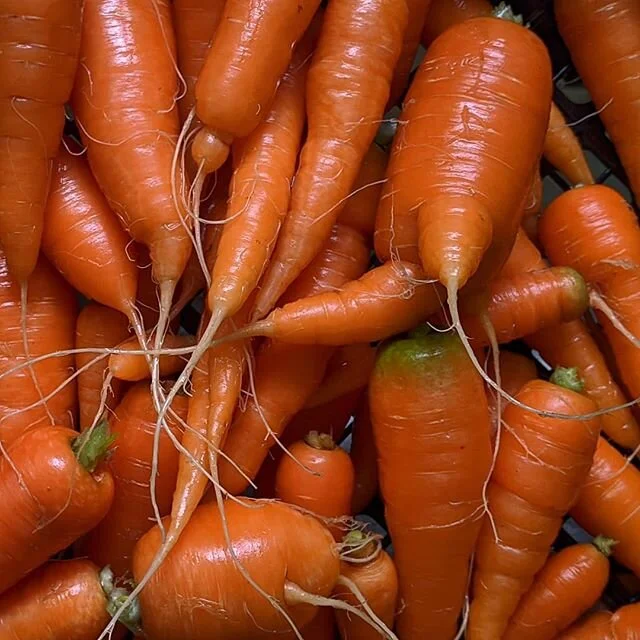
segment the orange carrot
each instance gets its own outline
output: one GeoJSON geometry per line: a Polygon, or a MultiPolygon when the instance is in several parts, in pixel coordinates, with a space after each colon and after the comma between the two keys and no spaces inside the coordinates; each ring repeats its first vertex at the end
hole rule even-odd
{"type": "Polygon", "coordinates": [[[112,475],[98,467],[111,441],[103,426],[81,436],[68,428],[56,426],[34,427],[14,441],[0,461],[0,488],[3,498],[3,516],[0,522],[0,594],[14,585],[28,573],[45,562],[50,556],[66,548],[79,537],[94,527],[107,514],[114,492],[112,475]]]}
{"type": "Polygon", "coordinates": [[[74,355],[55,356],[27,365],[30,359],[60,351],[73,349],[77,304],[74,292],[42,257],[29,280],[26,333],[29,348],[27,357],[21,335],[21,293],[19,283],[9,275],[5,254],[0,254],[0,343],[4,346],[0,358],[0,373],[3,377],[0,386],[0,442],[7,444],[25,430],[35,425],[56,424],[73,426],[76,401],[75,380],[68,380],[74,369],[74,355]]]}
{"type": "Polygon", "coordinates": [[[618,541],[613,551],[613,557],[640,576],[640,549],[637,543],[640,533],[640,471],[626,460],[616,449],[600,437],[596,450],[593,464],[577,501],[571,511],[571,515],[583,528],[592,533],[601,533],[618,541]]]}
{"type": "MultiPolygon", "coordinates": [[[[531,585],[535,575],[543,566],[562,523],[562,518],[575,501],[591,465],[600,427],[600,419],[550,418],[529,412],[510,403],[503,415],[508,429],[503,430],[492,476],[487,489],[488,509],[475,551],[472,599],[467,630],[469,640],[501,637],[521,598],[531,585]]],[[[596,406],[592,400],[571,389],[579,388],[572,378],[576,371],[558,369],[553,378],[567,387],[540,380],[529,381],[516,396],[518,400],[537,409],[575,416],[593,412],[596,406]]]]}
{"type": "Polygon", "coordinates": [[[598,536],[590,543],[572,545],[551,556],[536,576],[533,585],[523,597],[510,621],[504,636],[504,640],[551,640],[593,606],[601,596],[608,582],[610,571],[609,556],[615,541],[598,536]]]}
{"type": "MultiPolygon", "coordinates": [[[[338,446],[330,435],[310,430],[303,440],[298,441],[289,447],[290,456],[284,456],[278,467],[275,486],[276,496],[283,501],[303,508],[324,518],[336,519],[349,514],[354,484],[354,470],[349,454],[338,446]]],[[[331,529],[337,540],[342,540],[343,534],[338,523],[331,529]]]]}
{"type": "Polygon", "coordinates": [[[634,141],[640,134],[640,93],[634,80],[640,73],[640,59],[637,52],[640,47],[640,5],[634,0],[555,0],[554,9],[559,30],[570,52],[574,64],[582,79],[617,150],[636,197],[640,199],[640,162],[634,141]]]}
{"type": "Polygon", "coordinates": [[[522,228],[528,237],[533,242],[537,242],[538,226],[539,217],[542,211],[543,201],[543,184],[539,169],[534,173],[534,177],[524,209],[521,222],[522,228]]]}
{"type": "Polygon", "coordinates": [[[18,0],[3,2],[2,48],[0,54],[3,83],[0,98],[0,114],[2,145],[0,161],[0,241],[12,276],[23,286],[36,266],[39,253],[45,205],[50,182],[52,162],[58,151],[64,124],[64,106],[70,96],[79,56],[82,10],[82,0],[47,0],[35,3],[25,3],[18,0]]]}
{"type": "Polygon", "coordinates": [[[519,275],[526,272],[535,271],[548,267],[548,264],[542,257],[539,250],[528,237],[521,227],[517,232],[515,242],[507,259],[500,272],[500,278],[508,278],[519,275]]]}
{"type": "MultiPolygon", "coordinates": [[[[312,620],[302,627],[302,633],[305,640],[335,640],[336,634],[336,623],[334,611],[330,608],[320,608],[312,620]]],[[[284,637],[295,637],[292,631],[284,637]]]]}
{"type": "Polygon", "coordinates": [[[392,74],[400,53],[403,35],[407,22],[407,6],[405,0],[343,0],[328,4],[319,40],[313,56],[307,83],[307,104],[308,130],[292,192],[290,206],[270,264],[257,298],[254,319],[259,319],[269,313],[287,288],[322,249],[358,174],[359,168],[375,136],[389,93],[392,74]]]}
{"type": "Polygon", "coordinates": [[[369,398],[386,520],[394,545],[394,559],[398,572],[402,606],[396,622],[397,634],[403,638],[454,637],[467,589],[469,565],[483,516],[483,485],[489,473],[491,458],[489,414],[482,381],[469,359],[458,337],[452,333],[436,333],[395,341],[381,351],[369,385],[369,398]]]}
{"type": "MultiPolygon", "coordinates": [[[[90,303],[82,309],[76,321],[75,349],[83,349],[110,348],[115,347],[130,336],[129,324],[125,315],[111,308],[94,303],[90,303]]],[[[102,405],[102,396],[108,373],[108,359],[104,358],[79,373],[78,380],[79,423],[82,430],[94,424],[102,405]]],[[[121,380],[109,380],[104,409],[115,409],[124,392],[124,386],[121,380]]],[[[75,353],[75,367],[79,372],[99,355],[92,353],[75,353]]]]}
{"type": "Polygon", "coordinates": [[[490,0],[431,0],[428,13],[424,25],[421,41],[424,47],[428,48],[437,37],[449,28],[467,19],[477,17],[487,17],[492,15],[493,8],[490,0]]]}
{"type": "Polygon", "coordinates": [[[612,614],[608,611],[598,611],[589,615],[579,622],[573,625],[565,632],[559,635],[557,640],[618,640],[611,635],[611,622],[612,614]]]}
{"type": "MultiPolygon", "coordinates": [[[[78,551],[99,565],[109,565],[120,576],[131,569],[130,563],[135,543],[153,524],[154,510],[150,481],[151,457],[154,444],[155,411],[148,383],[140,383],[129,390],[109,420],[110,431],[115,437],[116,445],[107,463],[115,484],[114,500],[107,515],[78,545],[78,551]]],[[[155,495],[158,510],[162,516],[170,512],[172,496],[175,488],[178,464],[178,450],[164,430],[159,437],[158,470],[155,495]]],[[[178,417],[184,421],[187,405],[187,397],[178,396],[172,406],[178,417]]],[[[170,418],[167,426],[179,440],[182,426],[170,418]]]]}

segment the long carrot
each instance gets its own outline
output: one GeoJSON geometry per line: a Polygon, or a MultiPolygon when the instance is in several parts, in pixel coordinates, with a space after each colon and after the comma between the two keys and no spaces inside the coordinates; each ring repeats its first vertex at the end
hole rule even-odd
{"type": "Polygon", "coordinates": [[[598,442],[593,463],[578,499],[571,511],[571,515],[583,528],[594,534],[601,533],[618,541],[613,550],[613,557],[640,576],[640,549],[637,543],[640,532],[640,471],[626,460],[617,450],[601,438],[598,442]]]}
{"type": "Polygon", "coordinates": [[[611,634],[611,622],[612,614],[608,611],[598,611],[589,615],[585,618],[572,626],[566,631],[558,636],[557,640],[596,640],[616,640],[611,634]]]}
{"type": "Polygon", "coordinates": [[[36,266],[39,254],[44,212],[53,160],[58,150],[64,123],[64,106],[70,96],[79,56],[82,8],[81,0],[47,0],[33,4],[10,0],[3,4],[3,20],[0,29],[0,40],[4,43],[0,51],[0,64],[3,80],[0,96],[0,134],[2,141],[0,160],[0,240],[12,276],[23,286],[36,266]]]}
{"type": "Polygon", "coordinates": [[[65,427],[46,426],[33,428],[14,441],[0,461],[0,490],[4,499],[0,523],[0,594],[14,585],[29,572],[45,562],[50,556],[64,549],[79,537],[94,527],[107,513],[113,496],[114,484],[111,475],[98,467],[111,441],[104,428],[98,427],[84,437],[65,427]]]}
{"type": "Polygon", "coordinates": [[[637,54],[640,47],[640,7],[635,0],[555,0],[554,5],[556,19],[560,33],[570,51],[572,59],[582,79],[617,150],[636,197],[640,198],[640,163],[634,142],[640,134],[640,93],[634,80],[640,73],[640,59],[637,54]]]}
{"type": "Polygon", "coordinates": [[[369,398],[386,519],[394,546],[394,558],[398,572],[402,607],[396,622],[397,633],[404,638],[433,637],[452,638],[455,634],[467,587],[469,564],[484,513],[482,497],[491,462],[489,413],[482,381],[467,356],[458,337],[451,333],[438,333],[396,341],[381,351],[369,385],[369,398]]]}
{"type": "MultiPolygon", "coordinates": [[[[600,427],[599,419],[582,420],[576,417],[564,419],[539,416],[510,403],[504,413],[504,423],[509,427],[503,429],[492,476],[487,489],[488,511],[479,537],[474,560],[473,594],[467,630],[468,640],[501,637],[521,598],[531,585],[535,575],[543,566],[562,523],[562,518],[576,500],[581,486],[585,481],[592,461],[600,427]]],[[[569,388],[541,380],[533,380],[525,385],[517,395],[518,400],[537,409],[555,411],[568,417],[594,412],[594,401],[569,388]]],[[[575,388],[569,370],[557,370],[554,380],[575,388]]]]}
{"type": "MultiPolygon", "coordinates": [[[[135,543],[152,526],[155,508],[163,516],[170,511],[178,468],[178,450],[164,430],[159,436],[158,472],[154,497],[150,485],[150,475],[154,436],[155,416],[154,407],[148,383],[139,383],[128,391],[109,420],[109,429],[117,444],[107,462],[115,487],[113,502],[106,517],[78,544],[78,551],[100,566],[110,565],[119,576],[131,569],[130,563],[135,543]]],[[[186,417],[187,397],[178,396],[171,407],[182,420],[186,417]]],[[[182,426],[170,418],[167,422],[175,436],[180,439],[182,426]]]]}
{"type": "Polygon", "coordinates": [[[533,585],[521,600],[503,636],[504,640],[551,640],[576,620],[596,603],[601,596],[608,582],[610,571],[610,564],[608,558],[615,541],[598,536],[592,543],[576,544],[565,548],[550,557],[536,576],[533,585]]]}
{"type": "Polygon", "coordinates": [[[6,444],[28,428],[36,425],[57,423],[66,426],[74,425],[76,398],[75,380],[68,380],[74,369],[73,355],[52,357],[15,371],[11,370],[37,356],[73,349],[77,307],[75,295],[69,286],[42,257],[29,279],[28,303],[26,319],[26,335],[29,347],[27,353],[21,334],[22,307],[20,286],[9,274],[5,255],[0,254],[0,342],[4,346],[0,358],[0,372],[3,376],[0,386],[0,441],[6,444]]]}
{"type": "MultiPolygon", "coordinates": [[[[75,356],[75,367],[79,371],[78,382],[79,423],[81,429],[90,427],[98,417],[101,408],[114,409],[119,402],[124,391],[124,386],[121,380],[108,380],[107,389],[104,388],[108,374],[108,360],[105,358],[83,369],[96,358],[96,354],[79,352],[75,356]],[[103,408],[103,395],[106,391],[103,408]]],[[[113,348],[129,337],[129,324],[125,315],[111,308],[94,303],[90,303],[83,308],[79,314],[76,322],[75,349],[113,348]]]]}
{"type": "Polygon", "coordinates": [[[388,97],[392,74],[400,53],[403,35],[407,22],[407,6],[405,0],[335,0],[330,2],[325,14],[321,33],[312,61],[307,84],[307,106],[308,130],[292,192],[290,207],[272,259],[257,298],[254,319],[260,319],[270,312],[285,290],[320,251],[358,174],[358,170],[373,140],[388,97]]]}

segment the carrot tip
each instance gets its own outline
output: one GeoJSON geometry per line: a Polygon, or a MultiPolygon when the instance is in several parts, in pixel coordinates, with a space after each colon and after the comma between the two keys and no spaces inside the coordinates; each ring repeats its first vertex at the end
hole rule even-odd
{"type": "Polygon", "coordinates": [[[564,367],[557,367],[554,371],[550,378],[550,382],[564,388],[580,393],[584,391],[584,381],[580,378],[577,367],[566,368],[564,367]]]}
{"type": "Polygon", "coordinates": [[[88,429],[72,440],[71,447],[79,462],[89,473],[93,473],[99,464],[103,461],[107,454],[109,449],[116,439],[115,435],[111,434],[107,422],[103,420],[93,429],[88,429]]]}

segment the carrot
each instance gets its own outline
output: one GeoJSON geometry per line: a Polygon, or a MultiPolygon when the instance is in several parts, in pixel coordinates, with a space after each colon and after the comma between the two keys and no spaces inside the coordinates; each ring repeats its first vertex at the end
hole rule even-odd
{"type": "Polygon", "coordinates": [[[214,2],[199,0],[175,0],[172,4],[173,20],[176,36],[178,66],[185,83],[184,94],[178,102],[181,121],[184,123],[195,104],[195,87],[197,78],[203,66],[209,47],[221,18],[224,7],[224,0],[218,0],[214,2]]]}
{"type": "Polygon", "coordinates": [[[599,532],[618,541],[613,551],[612,556],[640,577],[640,549],[637,543],[640,533],[640,471],[626,460],[617,450],[601,438],[598,443],[591,469],[577,501],[570,512],[572,517],[586,530],[593,533],[599,532]]]}
{"type": "MultiPolygon", "coordinates": [[[[338,446],[330,435],[310,430],[303,440],[298,441],[289,447],[290,456],[283,457],[278,467],[275,488],[277,497],[287,503],[301,507],[324,518],[336,519],[349,515],[354,483],[354,468],[348,453],[338,446]]],[[[344,536],[337,521],[331,530],[338,541],[344,536]]]]}
{"type": "Polygon", "coordinates": [[[395,341],[381,351],[369,385],[369,399],[386,520],[394,545],[394,558],[399,576],[400,600],[403,604],[395,623],[400,638],[449,638],[454,636],[467,589],[469,565],[483,516],[483,485],[489,474],[491,455],[489,415],[483,384],[456,335],[452,333],[436,333],[395,341]]]}
{"type": "Polygon", "coordinates": [[[528,237],[533,242],[537,242],[538,226],[538,222],[542,211],[543,201],[543,184],[539,169],[534,173],[534,177],[523,213],[521,222],[522,228],[528,237]]]}
{"type": "MultiPolygon", "coordinates": [[[[123,381],[136,382],[149,378],[150,373],[144,355],[135,354],[117,353],[109,356],[108,368],[113,377],[123,381]]],[[[168,355],[161,355],[159,359],[160,375],[164,377],[170,376],[180,371],[185,364],[185,357],[180,355],[168,355]]],[[[176,335],[166,334],[162,346],[169,349],[193,346],[196,342],[196,337],[189,335],[176,335]]],[[[139,350],[140,348],[137,338],[132,338],[118,345],[118,350],[139,350]]]]}
{"type": "Polygon", "coordinates": [[[12,443],[0,461],[0,487],[3,497],[3,516],[0,520],[0,593],[4,592],[31,571],[42,564],[52,555],[64,549],[79,537],[94,527],[107,514],[114,492],[112,475],[98,467],[111,441],[104,427],[100,426],[80,436],[66,427],[54,426],[33,427],[12,443]]]}
{"type": "MultiPolygon", "coordinates": [[[[75,356],[75,367],[79,371],[78,380],[79,421],[81,429],[91,426],[104,409],[111,410],[118,404],[124,392],[124,386],[121,380],[106,380],[108,373],[108,360],[104,358],[84,370],[82,369],[96,358],[96,354],[79,352],[75,356]],[[103,399],[106,387],[107,395],[103,399]]],[[[129,324],[125,315],[111,308],[94,303],[90,303],[82,309],[77,318],[75,338],[75,349],[113,348],[129,337],[129,324]]]]}
{"type": "Polygon", "coordinates": [[[488,17],[492,15],[493,9],[490,0],[431,0],[421,39],[422,44],[427,49],[437,37],[449,28],[468,19],[478,17],[488,17]]]}
{"type": "Polygon", "coordinates": [[[640,73],[640,61],[638,51],[640,44],[640,7],[635,0],[555,0],[554,5],[556,19],[560,33],[571,54],[571,58],[585,85],[615,146],[636,197],[640,199],[640,163],[634,142],[640,134],[640,103],[637,85],[633,81],[640,73]]]}
{"type": "MultiPolygon", "coordinates": [[[[0,598],[0,638],[6,639],[15,638],[22,640],[41,640],[45,637],[49,640],[94,640],[109,620],[109,610],[127,593],[125,588],[113,586],[113,573],[107,567],[101,571],[91,562],[81,558],[67,561],[50,562],[37,569],[0,598]]],[[[123,620],[132,631],[138,627],[134,609],[130,608],[123,620]]],[[[114,635],[115,640],[121,639],[126,631],[121,626],[114,635]]]]}
{"type": "Polygon", "coordinates": [[[352,428],[352,435],[350,453],[355,473],[354,489],[351,506],[351,512],[355,514],[361,513],[371,502],[376,495],[378,488],[377,454],[370,414],[368,396],[366,392],[361,399],[356,412],[352,428]]]}
{"type": "Polygon", "coordinates": [[[78,62],[80,43],[82,4],[80,0],[47,0],[31,3],[9,0],[3,4],[3,22],[0,40],[4,43],[0,54],[3,82],[0,106],[2,149],[0,153],[0,241],[12,275],[22,287],[35,268],[39,255],[44,213],[53,160],[58,150],[64,123],[64,105],[69,99],[78,62]]]}
{"type": "Polygon", "coordinates": [[[270,312],[285,290],[322,249],[358,174],[359,168],[375,136],[389,93],[392,74],[400,53],[403,35],[407,22],[407,6],[405,0],[341,0],[331,2],[326,11],[319,40],[313,56],[307,83],[307,104],[308,130],[292,192],[290,206],[270,264],[262,283],[256,303],[254,319],[260,319],[270,312]]]}
{"type": "MultiPolygon", "coordinates": [[[[336,634],[336,623],[334,611],[330,608],[320,608],[312,620],[305,625],[302,629],[304,640],[335,640],[336,634]]],[[[292,632],[284,637],[295,637],[292,632]]]]}
{"type": "Polygon", "coordinates": [[[558,636],[557,640],[616,640],[611,634],[611,622],[612,614],[608,611],[597,611],[589,615],[582,620],[572,626],[566,631],[558,636]]]}
{"type": "Polygon", "coordinates": [[[613,615],[610,622],[613,638],[616,639],[621,638],[627,640],[634,640],[634,635],[637,635],[640,625],[640,603],[635,603],[619,608],[613,615]]]}
{"type": "Polygon", "coordinates": [[[33,357],[73,349],[77,307],[74,293],[65,281],[41,258],[29,280],[28,302],[25,333],[29,347],[27,352],[20,332],[22,315],[21,288],[18,282],[9,275],[6,257],[0,253],[0,343],[4,346],[0,355],[0,373],[2,380],[0,387],[0,442],[7,444],[25,430],[35,425],[54,424],[73,426],[76,401],[75,380],[68,380],[74,364],[73,355],[55,356],[24,367],[33,357]],[[20,369],[12,370],[21,365],[20,369]]]}
{"type": "Polygon", "coordinates": [[[352,193],[344,205],[338,217],[338,222],[359,231],[367,240],[371,240],[374,234],[376,213],[385,178],[388,158],[388,154],[374,142],[370,147],[363,160],[358,174],[352,187],[352,193]]]}
{"type": "MultiPolygon", "coordinates": [[[[316,608],[308,606],[317,597],[325,598],[331,594],[340,572],[339,560],[330,532],[314,518],[282,504],[244,499],[240,502],[228,502],[225,508],[231,546],[227,546],[223,530],[223,521],[215,503],[198,506],[173,550],[140,595],[142,621],[147,636],[159,639],[184,638],[203,640],[213,637],[236,638],[256,638],[288,630],[289,624],[280,611],[285,611],[296,626],[301,627],[314,616],[316,608]],[[240,559],[245,570],[270,597],[268,601],[249,584],[234,561],[234,557],[240,559]],[[180,614],[180,602],[198,602],[199,606],[186,616],[180,614]]],[[[159,528],[155,527],[137,543],[134,556],[134,578],[138,579],[143,574],[162,541],[159,528]]]]}
{"type": "MultiPolygon", "coordinates": [[[[343,542],[345,546],[341,563],[341,579],[346,578],[355,584],[375,614],[389,627],[393,626],[396,609],[398,590],[398,578],[396,569],[392,559],[384,550],[376,548],[376,544],[360,531],[355,530],[346,534],[343,542]]],[[[376,640],[380,637],[378,631],[361,620],[343,611],[335,611],[342,640],[376,640]]],[[[343,599],[355,606],[359,605],[358,599],[340,583],[334,590],[334,595],[343,599]]]]}
{"type": "MultiPolygon", "coordinates": [[[[119,576],[131,569],[130,564],[134,546],[138,539],[152,526],[155,510],[165,516],[170,510],[178,468],[178,452],[167,432],[162,432],[159,437],[158,472],[154,496],[150,481],[151,459],[154,442],[155,410],[148,383],[139,383],[129,390],[109,420],[109,429],[117,443],[106,464],[113,477],[115,489],[113,502],[106,517],[78,544],[78,552],[87,556],[98,565],[110,565],[119,576]]],[[[187,406],[187,397],[178,396],[172,406],[180,420],[184,420],[187,406]]],[[[179,440],[182,427],[170,418],[167,426],[179,440]]]]}
{"type": "MultiPolygon", "coordinates": [[[[487,307],[486,314],[494,328],[499,343],[507,343],[515,339],[527,336],[536,331],[578,318],[587,310],[589,299],[586,284],[580,275],[570,267],[553,267],[546,269],[522,274],[506,279],[496,279],[489,288],[491,297],[487,307]]],[[[481,319],[470,313],[462,316],[463,328],[472,344],[488,345],[488,340],[481,319]]]]}
{"type": "Polygon", "coordinates": [[[538,248],[534,244],[528,237],[524,230],[520,228],[517,233],[515,242],[507,259],[500,272],[500,278],[510,278],[528,272],[540,270],[549,266],[547,262],[543,259],[538,248]]]}
{"type": "Polygon", "coordinates": [[[568,419],[552,418],[535,414],[511,404],[504,411],[504,421],[508,428],[503,430],[491,479],[487,488],[488,514],[484,521],[475,554],[471,605],[467,633],[468,639],[501,637],[520,600],[532,584],[535,575],[543,566],[562,523],[562,518],[576,500],[592,461],[600,426],[599,419],[569,418],[594,412],[594,401],[574,390],[581,388],[574,378],[575,370],[557,369],[552,379],[560,384],[537,380],[529,381],[516,396],[518,400],[537,409],[564,414],[568,419]]]}
{"type": "Polygon", "coordinates": [[[608,558],[615,541],[598,536],[592,543],[576,544],[565,548],[550,557],[542,568],[536,575],[533,585],[521,600],[503,636],[504,640],[551,640],[575,621],[598,601],[608,582],[610,570],[610,566],[608,558]]]}

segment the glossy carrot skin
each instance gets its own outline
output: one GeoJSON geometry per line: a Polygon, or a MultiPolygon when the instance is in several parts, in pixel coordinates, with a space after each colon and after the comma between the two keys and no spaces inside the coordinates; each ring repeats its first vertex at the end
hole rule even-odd
{"type": "Polygon", "coordinates": [[[26,282],[36,265],[40,248],[44,212],[51,174],[52,162],[58,151],[64,124],[64,107],[71,93],[79,55],[82,8],[81,0],[47,0],[36,3],[25,3],[18,0],[6,0],[3,4],[3,20],[0,29],[0,75],[3,79],[0,98],[0,242],[7,257],[11,273],[21,283],[26,282]]]}
{"type": "Polygon", "coordinates": [[[175,0],[172,4],[173,19],[176,35],[177,54],[178,66],[186,85],[184,94],[178,103],[181,121],[184,122],[195,103],[195,87],[197,79],[205,60],[209,47],[221,18],[225,3],[225,0],[217,0],[213,2],[209,0],[175,0]]]}
{"type": "Polygon", "coordinates": [[[526,201],[521,222],[521,227],[528,237],[533,242],[537,242],[538,228],[538,223],[540,215],[542,211],[543,201],[543,184],[539,169],[534,172],[534,176],[527,200],[526,201]]]}
{"type": "Polygon", "coordinates": [[[452,26],[470,18],[491,16],[493,8],[489,0],[431,0],[421,39],[422,44],[426,49],[441,34],[452,26]]]}
{"type": "Polygon", "coordinates": [[[106,514],[113,498],[114,484],[111,475],[106,471],[98,470],[92,474],[80,465],[70,445],[77,433],[67,428],[56,426],[45,426],[31,429],[13,442],[0,462],[0,487],[4,498],[0,515],[0,594],[5,591],[54,554],[64,549],[79,537],[94,527],[106,514]]]}
{"type": "MultiPolygon", "coordinates": [[[[94,348],[114,348],[130,336],[129,323],[125,315],[111,308],[94,303],[90,303],[82,309],[77,318],[75,336],[75,349],[94,348]]],[[[92,425],[99,407],[103,384],[108,371],[109,359],[104,357],[78,375],[77,387],[78,391],[79,417],[80,428],[84,429],[92,425]]],[[[121,380],[111,380],[111,389],[107,396],[106,407],[110,410],[115,408],[123,395],[125,386],[121,380]]],[[[88,353],[75,353],[75,367],[79,370],[96,358],[100,354],[88,353]]]]}
{"type": "Polygon", "coordinates": [[[395,623],[399,638],[452,638],[455,634],[466,591],[470,559],[482,521],[482,486],[489,473],[491,457],[489,414],[482,382],[457,337],[450,333],[438,333],[423,337],[397,341],[381,351],[369,385],[369,400],[378,460],[381,494],[385,504],[386,521],[394,544],[394,559],[398,571],[402,608],[395,623]]]}
{"type": "Polygon", "coordinates": [[[620,157],[636,197],[640,199],[640,162],[634,142],[640,134],[640,89],[634,80],[640,72],[640,60],[637,55],[640,44],[640,6],[633,0],[555,0],[554,9],[559,30],[571,54],[572,59],[592,99],[620,157]]]}
{"type": "Polygon", "coordinates": [[[355,514],[361,513],[374,498],[378,489],[378,478],[377,455],[369,406],[368,393],[364,392],[354,417],[350,454],[353,463],[355,474],[354,490],[352,499],[351,512],[355,514]]]}
{"type": "Polygon", "coordinates": [[[537,575],[531,588],[523,597],[509,623],[507,630],[503,636],[504,640],[552,640],[598,601],[608,582],[610,570],[609,559],[591,543],[571,545],[551,556],[537,575]]]}
{"type": "MultiPolygon", "coordinates": [[[[47,400],[46,404],[33,405],[51,394],[73,373],[74,363],[73,355],[49,358],[32,365],[32,369],[41,393],[35,385],[28,365],[4,376],[0,388],[0,440],[6,445],[31,426],[55,423],[65,426],[72,426],[75,420],[76,386],[74,380],[47,400]]],[[[77,308],[76,296],[70,287],[45,260],[41,257],[29,281],[26,327],[30,358],[73,348],[77,308]]],[[[0,254],[0,343],[4,346],[0,358],[0,374],[26,363],[21,327],[20,286],[10,275],[5,255],[0,254]]]]}
{"type": "Polygon", "coordinates": [[[619,541],[613,550],[612,556],[640,577],[640,549],[637,543],[640,532],[640,471],[615,449],[600,437],[591,469],[577,501],[570,512],[571,516],[585,529],[594,535],[601,534],[619,541]]]}
{"type": "Polygon", "coordinates": [[[149,247],[155,282],[177,282],[189,257],[191,245],[171,192],[171,168],[179,127],[179,119],[175,101],[178,90],[175,68],[175,46],[168,1],[161,0],[151,3],[141,0],[86,0],[83,11],[83,32],[79,71],[75,83],[72,104],[88,154],[89,164],[112,209],[119,217],[132,238],[149,247]]]}
{"type": "Polygon", "coordinates": [[[84,157],[72,155],[62,145],[54,163],[50,192],[46,207],[42,247],[46,256],[71,285],[86,297],[117,310],[131,318],[136,296],[138,274],[137,265],[127,252],[130,239],[111,210],[98,186],[84,157]]]}
{"type": "MultiPolygon", "coordinates": [[[[600,427],[599,418],[583,420],[551,418],[537,415],[509,404],[504,413],[504,420],[510,429],[502,429],[500,446],[487,492],[488,504],[499,538],[497,542],[489,517],[485,518],[476,549],[474,562],[473,593],[467,633],[470,640],[501,637],[523,594],[529,589],[537,572],[543,567],[553,542],[561,526],[563,517],[575,501],[586,478],[592,461],[600,427]]],[[[539,409],[574,416],[593,412],[597,406],[590,398],[542,380],[533,380],[525,385],[517,395],[519,401],[539,409]]]]}
{"type": "Polygon", "coordinates": [[[612,614],[607,611],[598,611],[591,614],[579,622],[573,625],[565,632],[559,635],[557,640],[618,640],[611,635],[611,622],[612,614]]]}
{"type": "MultiPolygon", "coordinates": [[[[233,563],[223,535],[219,511],[216,504],[205,504],[197,508],[174,550],[141,593],[140,601],[146,633],[158,640],[185,638],[192,640],[209,640],[213,637],[263,639],[288,630],[288,623],[244,578],[233,563]],[[199,602],[188,616],[180,615],[180,601],[199,602]],[[194,570],[198,575],[198,580],[193,580],[194,570]]],[[[227,501],[225,510],[234,552],[250,575],[271,595],[283,605],[299,629],[314,616],[317,608],[306,606],[287,606],[283,591],[284,581],[291,581],[311,593],[323,596],[330,596],[340,571],[339,559],[329,532],[319,521],[281,504],[244,499],[245,505],[227,501]]],[[[161,542],[160,531],[155,527],[140,540],[136,547],[134,559],[134,579],[140,579],[161,542]]]]}
{"type": "Polygon", "coordinates": [[[636,603],[619,608],[613,615],[610,622],[613,636],[616,640],[620,639],[625,640],[637,640],[640,630],[640,603],[636,603]]]}
{"type": "MultiPolygon", "coordinates": [[[[156,416],[148,383],[144,382],[132,387],[127,393],[109,420],[111,433],[116,436],[116,444],[107,462],[107,466],[113,478],[115,487],[113,502],[106,518],[79,543],[78,552],[87,556],[99,566],[110,565],[117,576],[131,570],[131,558],[136,541],[153,525],[154,514],[151,500],[150,485],[151,462],[156,416]]],[[[176,482],[179,452],[164,430],[160,435],[156,497],[161,515],[169,513],[176,482]]],[[[183,421],[186,417],[187,401],[186,396],[178,396],[171,407],[183,421]]],[[[168,426],[180,441],[183,427],[169,416],[168,426]]]]}

